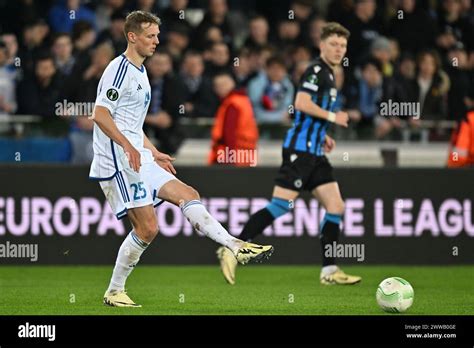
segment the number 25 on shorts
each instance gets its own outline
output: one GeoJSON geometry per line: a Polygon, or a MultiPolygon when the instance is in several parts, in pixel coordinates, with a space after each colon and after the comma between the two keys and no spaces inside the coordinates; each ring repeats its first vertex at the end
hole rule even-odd
{"type": "Polygon", "coordinates": [[[134,195],[133,199],[135,200],[139,200],[145,198],[147,194],[147,192],[144,186],[144,184],[143,182],[140,182],[132,184],[130,186],[134,191],[134,195]]]}

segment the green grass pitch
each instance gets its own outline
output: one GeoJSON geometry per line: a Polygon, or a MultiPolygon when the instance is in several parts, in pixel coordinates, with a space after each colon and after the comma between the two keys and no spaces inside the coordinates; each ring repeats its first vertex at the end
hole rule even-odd
{"type": "Polygon", "coordinates": [[[346,272],[363,276],[362,283],[352,286],[323,286],[318,283],[319,266],[278,266],[254,265],[237,268],[237,285],[231,286],[225,283],[218,266],[157,266],[139,265],[128,279],[127,287],[129,294],[143,308],[113,308],[104,306],[101,301],[112,271],[112,266],[0,266],[0,315],[102,315],[125,314],[150,315],[362,315],[413,315],[474,314],[474,291],[474,266],[425,267],[413,266],[344,266],[346,272]],[[414,305],[404,314],[388,314],[381,311],[374,300],[378,283],[390,276],[399,276],[409,281],[415,289],[414,305]]]}

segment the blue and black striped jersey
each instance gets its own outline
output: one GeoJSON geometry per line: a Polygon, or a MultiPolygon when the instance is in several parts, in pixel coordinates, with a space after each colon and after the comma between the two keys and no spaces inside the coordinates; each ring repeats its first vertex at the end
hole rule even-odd
{"type": "MultiPolygon", "coordinates": [[[[307,152],[317,156],[324,156],[323,146],[329,122],[323,119],[306,114],[298,110],[295,110],[295,117],[293,125],[288,131],[285,139],[283,143],[284,148],[303,152],[307,152]]],[[[337,90],[335,86],[333,71],[321,58],[317,58],[307,69],[304,73],[300,81],[297,92],[304,92],[310,94],[313,102],[322,108],[329,111],[334,111],[335,104],[337,96],[337,90]]]]}

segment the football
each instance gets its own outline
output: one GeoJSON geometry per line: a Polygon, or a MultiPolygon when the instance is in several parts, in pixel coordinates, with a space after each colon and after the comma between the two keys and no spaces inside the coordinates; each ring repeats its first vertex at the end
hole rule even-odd
{"type": "Polygon", "coordinates": [[[384,311],[394,313],[400,313],[405,311],[412,306],[414,298],[414,291],[409,282],[399,277],[391,277],[382,281],[379,285],[376,292],[376,299],[378,304],[384,311]]]}

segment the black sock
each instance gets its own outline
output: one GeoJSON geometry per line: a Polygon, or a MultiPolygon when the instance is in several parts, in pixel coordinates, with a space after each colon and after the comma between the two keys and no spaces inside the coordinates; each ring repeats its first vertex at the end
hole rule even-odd
{"type": "Polygon", "coordinates": [[[338,241],[339,231],[340,231],[339,224],[328,220],[325,220],[322,229],[320,238],[322,254],[322,267],[336,264],[334,257],[326,257],[325,254],[326,249],[326,245],[330,245],[330,248],[333,249],[333,243],[338,241]]]}
{"type": "Polygon", "coordinates": [[[238,238],[244,241],[248,241],[254,239],[254,237],[263,232],[267,226],[271,225],[275,219],[274,217],[267,208],[264,208],[253,214],[245,225],[243,230],[238,238]]]}

